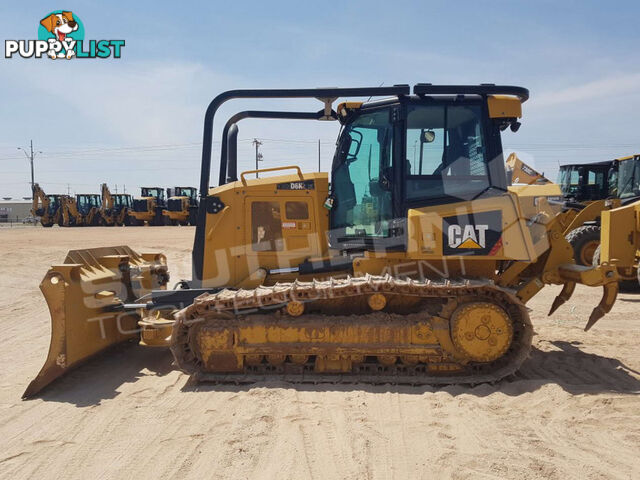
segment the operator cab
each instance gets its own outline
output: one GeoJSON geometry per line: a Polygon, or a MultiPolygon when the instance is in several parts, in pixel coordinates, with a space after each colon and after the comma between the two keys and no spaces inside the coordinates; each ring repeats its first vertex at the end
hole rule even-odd
{"type": "Polygon", "coordinates": [[[47,195],[48,201],[49,199],[48,213],[51,215],[55,214],[55,213],[60,206],[60,195],[52,194],[54,195],[47,195]]]}
{"type": "Polygon", "coordinates": [[[628,156],[617,161],[618,166],[617,171],[617,184],[618,196],[623,202],[635,200],[640,196],[640,155],[628,156]]]}
{"type": "Polygon", "coordinates": [[[197,189],[193,187],[175,187],[170,190],[169,197],[177,197],[182,196],[190,198],[195,198],[197,195],[197,189]]]}
{"type": "Polygon", "coordinates": [[[114,194],[113,196],[112,194],[114,204],[114,208],[115,207],[119,209],[123,207],[131,208],[131,196],[128,194],[114,194]]]}
{"type": "Polygon", "coordinates": [[[165,192],[163,188],[155,187],[141,187],[141,197],[152,197],[158,199],[159,202],[164,202],[165,196],[165,192]]]}
{"type": "Polygon", "coordinates": [[[614,162],[609,161],[586,164],[579,164],[561,165],[558,177],[558,182],[565,198],[578,202],[598,200],[607,198],[611,193],[609,179],[614,162]]]}
{"type": "Polygon", "coordinates": [[[102,204],[101,196],[96,194],[77,194],[76,196],[77,208],[80,213],[86,216],[92,208],[100,208],[102,204]]]}
{"type": "Polygon", "coordinates": [[[490,108],[487,96],[473,95],[441,96],[435,97],[416,95],[362,104],[341,104],[338,109],[343,126],[340,134],[331,172],[330,221],[330,244],[341,250],[355,250],[372,247],[403,248],[405,244],[405,227],[408,209],[425,206],[467,201],[486,196],[503,195],[507,188],[500,131],[513,124],[512,130],[519,128],[520,100],[514,97],[501,98],[514,110],[512,114],[497,116],[490,108]]]}

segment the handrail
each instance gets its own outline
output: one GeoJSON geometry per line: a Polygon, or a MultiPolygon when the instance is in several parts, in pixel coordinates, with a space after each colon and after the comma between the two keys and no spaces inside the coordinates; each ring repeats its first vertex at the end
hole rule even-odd
{"type": "Polygon", "coordinates": [[[304,177],[299,166],[292,165],[288,166],[274,167],[269,168],[245,171],[240,174],[240,178],[243,185],[247,185],[246,179],[243,177],[247,174],[259,173],[263,173],[284,170],[291,169],[295,169],[300,179],[304,181],[304,177]]]}
{"type": "Polygon", "coordinates": [[[240,112],[234,115],[228,120],[223,129],[222,136],[219,183],[220,186],[228,182],[237,180],[237,158],[229,152],[229,135],[232,125],[236,124],[241,120],[249,118],[270,119],[307,120],[320,120],[324,114],[323,110],[316,112],[278,111],[260,111],[252,110],[240,112]]]}

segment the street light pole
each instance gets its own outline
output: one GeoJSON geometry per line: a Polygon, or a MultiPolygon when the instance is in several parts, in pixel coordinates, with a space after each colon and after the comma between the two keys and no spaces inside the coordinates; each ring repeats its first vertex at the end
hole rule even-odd
{"type": "Polygon", "coordinates": [[[24,149],[20,147],[16,147],[19,149],[17,150],[22,150],[25,154],[25,155],[30,162],[31,178],[31,183],[32,191],[33,193],[34,185],[34,160],[36,153],[44,153],[40,151],[34,153],[33,146],[33,142],[31,139],[30,144],[30,149],[29,153],[24,149]]]}

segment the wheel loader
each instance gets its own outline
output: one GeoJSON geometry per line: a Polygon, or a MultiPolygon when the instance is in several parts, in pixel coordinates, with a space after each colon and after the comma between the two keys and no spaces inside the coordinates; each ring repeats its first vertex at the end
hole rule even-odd
{"type": "Polygon", "coordinates": [[[68,196],[64,199],[62,212],[63,222],[63,226],[67,227],[72,226],[97,226],[102,225],[103,221],[101,213],[102,197],[98,194],[76,194],[75,197],[68,196]]]}
{"type": "Polygon", "coordinates": [[[168,189],[168,193],[167,208],[162,211],[165,218],[165,223],[175,225],[196,225],[198,205],[197,189],[193,187],[173,187],[168,189]]]}
{"type": "MultiPolygon", "coordinates": [[[[636,168],[640,171],[640,155],[632,155],[615,159],[611,161],[592,164],[562,166],[559,175],[559,182],[563,191],[567,210],[565,234],[574,251],[574,258],[577,264],[590,265],[594,262],[598,263],[597,250],[600,243],[601,213],[634,202],[640,198],[640,191],[637,187],[637,181],[634,177],[636,168]]],[[[620,280],[625,289],[638,289],[637,272],[638,261],[619,267],[620,280]]]]}
{"type": "Polygon", "coordinates": [[[107,226],[118,226],[129,225],[129,210],[132,206],[131,194],[111,194],[111,193],[106,183],[101,184],[101,190],[102,202],[100,212],[103,224],[107,226]]]}
{"type": "Polygon", "coordinates": [[[525,304],[548,284],[564,285],[550,307],[550,315],[569,299],[577,284],[602,288],[602,297],[586,324],[587,331],[613,307],[618,289],[617,263],[636,248],[611,233],[621,228],[637,239],[640,202],[602,213],[602,256],[598,266],[577,266],[562,230],[562,212],[557,213],[537,185],[508,187],[500,135],[507,130],[517,131],[528,90],[512,86],[415,84],[386,87],[264,90],[232,90],[218,95],[206,109],[200,179],[200,199],[192,255],[193,279],[179,281],[171,291],[165,255],[157,252],[138,253],[123,245],[70,251],[62,263],[51,267],[40,284],[52,317],[52,339],[45,365],[23,394],[27,398],[93,355],[119,342],[134,340],[147,347],[169,347],[178,368],[200,380],[241,383],[277,378],[293,382],[358,382],[408,384],[474,384],[497,381],[517,371],[530,352],[533,330],[525,304]],[[226,144],[238,125],[225,124],[218,186],[210,187],[214,116],[221,105],[233,99],[319,99],[324,106],[319,112],[243,111],[231,118],[298,118],[341,123],[331,173],[303,173],[299,165],[274,167],[237,174],[237,148],[226,144]]]}
{"type": "Polygon", "coordinates": [[[151,226],[156,226],[165,225],[165,219],[163,215],[163,211],[166,207],[166,199],[164,189],[160,187],[141,187],[141,196],[133,199],[132,207],[129,211],[129,218],[131,225],[143,225],[146,223],[151,226]]]}
{"type": "Polygon", "coordinates": [[[595,251],[599,243],[600,231],[600,211],[618,206],[620,202],[615,200],[615,182],[616,160],[584,164],[569,164],[561,166],[558,175],[558,183],[561,188],[567,209],[573,213],[569,217],[565,233],[574,250],[574,257],[577,264],[584,265],[591,265],[595,251]]]}
{"type": "MultiPolygon", "coordinates": [[[[640,200],[640,154],[616,159],[614,165],[609,173],[609,177],[611,196],[605,201],[603,211],[632,204],[640,200]]],[[[626,235],[629,243],[635,242],[636,249],[635,256],[627,256],[626,263],[619,259],[618,272],[622,286],[626,289],[639,290],[640,274],[638,267],[640,263],[640,247],[636,237],[626,235]]],[[[592,263],[600,263],[601,247],[599,243],[593,255],[592,263]]],[[[597,229],[601,228],[602,219],[598,218],[597,229]]],[[[620,239],[624,238],[625,232],[618,232],[620,239]]]]}
{"type": "Polygon", "coordinates": [[[31,215],[35,218],[40,218],[40,222],[43,227],[51,227],[55,224],[62,226],[62,205],[66,197],[65,195],[55,194],[47,195],[36,182],[33,187],[31,215]]]}

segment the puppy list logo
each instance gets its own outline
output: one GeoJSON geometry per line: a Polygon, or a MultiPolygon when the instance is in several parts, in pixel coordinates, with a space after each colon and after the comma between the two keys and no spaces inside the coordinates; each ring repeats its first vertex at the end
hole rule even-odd
{"type": "Polygon", "coordinates": [[[5,40],[5,58],[13,58],[14,53],[23,58],[40,58],[47,56],[52,59],[93,58],[121,58],[121,51],[125,44],[125,40],[89,40],[85,42],[85,32],[83,23],[78,16],[70,11],[57,10],[52,12],[42,19],[38,28],[38,40],[5,40]]]}

